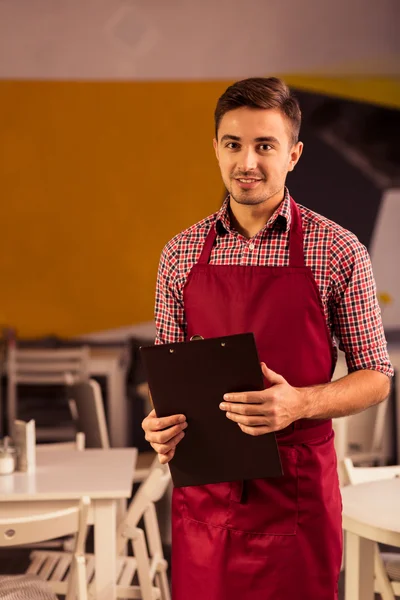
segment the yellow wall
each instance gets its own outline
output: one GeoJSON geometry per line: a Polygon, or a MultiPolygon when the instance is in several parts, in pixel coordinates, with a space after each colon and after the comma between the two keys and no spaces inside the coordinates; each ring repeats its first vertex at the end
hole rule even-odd
{"type": "MultiPolygon", "coordinates": [[[[0,261],[0,323],[16,326],[19,334],[25,336],[46,334],[73,335],[152,319],[156,271],[160,252],[167,239],[218,208],[223,190],[212,148],[214,104],[228,82],[167,82],[163,83],[111,82],[0,82],[0,182],[1,204],[0,261]]],[[[399,81],[328,79],[295,76],[286,78],[289,83],[306,89],[396,105],[399,101],[399,81]]]]}
{"type": "Polygon", "coordinates": [[[215,210],[220,204],[223,190],[212,148],[213,126],[212,118],[215,100],[225,87],[224,83],[162,83],[12,82],[2,81],[0,86],[0,190],[2,198],[0,246],[0,322],[16,326],[19,334],[27,336],[51,333],[71,335],[148,320],[153,316],[154,290],[159,254],[166,241],[181,230],[215,210]]]}

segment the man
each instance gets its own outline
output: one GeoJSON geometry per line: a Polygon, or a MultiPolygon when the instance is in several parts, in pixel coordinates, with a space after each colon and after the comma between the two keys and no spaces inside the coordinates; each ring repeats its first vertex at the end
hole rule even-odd
{"type": "MultiPolygon", "coordinates": [[[[248,436],[276,432],[284,473],[283,477],[175,489],[173,497],[172,598],[178,600],[335,600],[342,553],[341,508],[331,419],[360,411],[387,398],[393,372],[388,358],[369,256],[355,236],[335,223],[292,201],[285,186],[286,174],[295,168],[304,146],[298,139],[301,119],[300,107],[283,81],[275,78],[252,78],[232,84],[219,99],[216,107],[214,148],[228,196],[220,211],[184,231],[167,244],[161,256],[156,293],[157,344],[189,340],[192,336],[213,337],[249,331],[254,332],[266,386],[263,392],[228,394],[221,401],[220,409],[248,436]],[[350,375],[331,383],[336,357],[334,334],[346,354],[350,375]]],[[[143,422],[146,437],[163,463],[170,461],[188,425],[183,414],[158,419],[153,410],[143,422]]]]}

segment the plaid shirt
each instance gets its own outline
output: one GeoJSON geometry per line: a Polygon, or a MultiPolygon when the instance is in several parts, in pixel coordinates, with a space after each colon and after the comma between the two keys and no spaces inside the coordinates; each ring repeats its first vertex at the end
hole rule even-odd
{"type": "MultiPolygon", "coordinates": [[[[337,339],[341,350],[345,352],[349,372],[361,369],[372,369],[393,376],[393,370],[389,360],[370,259],[366,249],[353,234],[335,223],[303,206],[298,204],[303,223],[305,264],[311,268],[320,292],[326,319],[334,347],[337,339]]],[[[270,266],[289,266],[289,236],[291,220],[289,194],[286,189],[285,199],[271,217],[264,228],[251,239],[245,238],[231,227],[228,208],[229,196],[218,212],[204,219],[173,238],[163,249],[159,266],[156,290],[155,318],[157,331],[156,343],[171,343],[185,340],[186,325],[183,301],[183,288],[190,270],[198,262],[203,245],[211,226],[215,226],[218,234],[210,258],[210,264],[270,266]]]]}

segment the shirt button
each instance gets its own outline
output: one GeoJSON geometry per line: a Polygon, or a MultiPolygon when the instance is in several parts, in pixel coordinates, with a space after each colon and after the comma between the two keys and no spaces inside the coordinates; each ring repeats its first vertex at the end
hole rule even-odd
{"type": "Polygon", "coordinates": [[[250,251],[254,250],[254,243],[251,242],[249,245],[249,249],[250,251]]]}

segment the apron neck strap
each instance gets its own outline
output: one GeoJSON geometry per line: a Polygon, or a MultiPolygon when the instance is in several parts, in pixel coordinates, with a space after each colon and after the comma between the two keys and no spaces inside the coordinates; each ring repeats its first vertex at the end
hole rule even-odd
{"type": "MultiPolygon", "coordinates": [[[[289,266],[294,267],[305,267],[303,245],[303,232],[300,213],[296,204],[292,198],[290,198],[291,216],[291,223],[289,243],[290,247],[289,266]]],[[[210,229],[205,241],[198,263],[201,264],[208,264],[213,246],[217,235],[215,224],[213,224],[210,229]]]]}
{"type": "Polygon", "coordinates": [[[292,267],[304,267],[305,265],[303,245],[303,231],[301,217],[298,207],[292,198],[290,198],[291,216],[291,223],[289,243],[290,247],[289,266],[292,267]]]}
{"type": "Polygon", "coordinates": [[[208,264],[213,246],[217,235],[215,223],[211,225],[211,227],[207,236],[198,262],[200,264],[208,264]]]}

